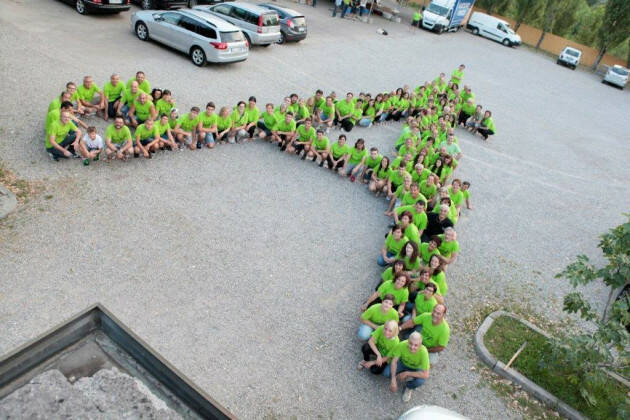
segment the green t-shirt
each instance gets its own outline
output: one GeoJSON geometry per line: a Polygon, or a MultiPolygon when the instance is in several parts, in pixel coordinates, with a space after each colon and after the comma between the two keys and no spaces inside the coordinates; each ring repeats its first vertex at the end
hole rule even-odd
{"type": "Polygon", "coordinates": [[[448,188],[449,195],[453,204],[458,207],[462,204],[465,198],[464,191],[460,190],[456,193],[453,192],[453,189],[450,185],[448,188]]]}
{"type": "Polygon", "coordinates": [[[143,105],[137,98],[134,102],[134,115],[139,118],[143,120],[144,120],[148,119],[151,115],[151,109],[153,104],[148,99],[143,105]]]}
{"type": "Polygon", "coordinates": [[[115,144],[121,144],[127,141],[132,139],[131,132],[127,126],[122,126],[118,131],[113,123],[106,129],[106,139],[110,139],[111,142],[115,144]]]}
{"type": "Polygon", "coordinates": [[[456,69],[452,72],[451,79],[451,80],[459,85],[461,83],[461,79],[462,79],[464,75],[463,71],[458,70],[460,69],[456,69]]]}
{"type": "Polygon", "coordinates": [[[277,123],[276,127],[276,131],[283,132],[294,132],[296,129],[296,124],[295,120],[292,119],[287,123],[286,119],[283,118],[282,120],[277,123]]]}
{"type": "Polygon", "coordinates": [[[444,238],[446,236],[443,234],[438,235],[442,241],[442,242],[438,249],[439,249],[441,255],[447,258],[451,257],[452,253],[456,253],[459,252],[459,243],[455,240],[447,242],[444,238]]]}
{"type": "Polygon", "coordinates": [[[420,12],[419,11],[415,11],[413,15],[413,20],[414,22],[418,22],[420,21],[422,16],[420,12]]]}
{"type": "Polygon", "coordinates": [[[427,202],[427,199],[420,193],[419,192],[417,197],[413,197],[413,196],[410,190],[409,192],[405,193],[402,198],[402,205],[414,205],[418,202],[421,201],[425,202],[425,206],[427,202]]]}
{"type": "Polygon", "coordinates": [[[308,108],[305,106],[299,106],[296,115],[298,120],[303,120],[309,117],[310,116],[310,112],[308,108]]]}
{"type": "MultiPolygon", "coordinates": [[[[129,106],[135,102],[137,98],[142,92],[139,88],[136,93],[132,93],[130,89],[124,89],[122,94],[121,101],[123,103],[128,105],[129,106]]],[[[147,102],[149,102],[148,99],[147,102]]]]}
{"type": "Polygon", "coordinates": [[[381,325],[385,324],[387,321],[392,320],[399,321],[398,311],[391,307],[387,313],[383,313],[381,309],[382,305],[380,304],[376,304],[369,307],[361,316],[362,319],[368,321],[375,323],[373,324],[381,325]]]}
{"type": "Polygon", "coordinates": [[[85,101],[90,102],[94,99],[94,95],[100,91],[100,89],[97,85],[93,83],[88,90],[83,84],[79,86],[78,85],[77,91],[79,98],[85,101]]]}
{"type": "Polygon", "coordinates": [[[136,128],[135,133],[137,139],[139,135],[139,140],[146,140],[150,138],[154,138],[158,133],[158,129],[156,125],[154,123],[153,128],[149,129],[144,125],[146,124],[141,124],[136,128]]]}
{"type": "Polygon", "coordinates": [[[275,113],[269,113],[266,111],[262,113],[262,117],[265,127],[269,130],[275,130],[276,125],[277,123],[277,119],[275,113]]]}
{"type": "Polygon", "coordinates": [[[77,129],[76,125],[72,121],[68,121],[65,125],[59,120],[51,123],[45,139],[45,147],[48,149],[53,147],[50,141],[50,136],[55,135],[55,142],[58,144],[62,143],[70,131],[76,131],[77,129]]]}
{"type": "Polygon", "coordinates": [[[418,184],[423,181],[427,179],[431,172],[428,168],[424,168],[421,173],[422,174],[418,174],[415,170],[412,174],[412,180],[413,182],[418,184]]]}
{"type": "Polygon", "coordinates": [[[409,294],[407,287],[404,287],[400,289],[396,289],[394,281],[384,281],[377,289],[382,300],[388,293],[394,296],[394,304],[399,305],[402,303],[407,302],[409,294]]]}
{"type": "Polygon", "coordinates": [[[258,108],[259,107],[254,106],[254,108],[250,108],[248,105],[245,110],[245,112],[247,116],[247,122],[248,124],[257,122],[259,120],[260,116],[260,112],[258,108]]]}
{"type": "Polygon", "coordinates": [[[433,282],[438,286],[437,293],[443,296],[445,296],[448,290],[448,286],[446,282],[446,277],[444,272],[440,270],[440,272],[431,276],[431,281],[433,282]]]}
{"type": "Polygon", "coordinates": [[[307,131],[306,126],[307,125],[301,124],[303,125],[298,126],[296,130],[297,131],[298,139],[299,142],[303,142],[305,143],[313,140],[316,136],[316,129],[311,126],[307,131]]]}
{"type": "Polygon", "coordinates": [[[217,115],[217,128],[218,132],[221,132],[226,130],[232,127],[233,126],[233,122],[230,116],[224,117],[220,116],[222,115],[217,115]]]}
{"type": "Polygon", "coordinates": [[[389,179],[393,184],[398,186],[403,184],[404,180],[404,176],[407,172],[405,171],[402,175],[400,174],[398,169],[392,169],[389,174],[389,179]]]}
{"type": "Polygon", "coordinates": [[[247,124],[247,114],[244,110],[243,114],[240,114],[238,110],[234,110],[230,115],[230,117],[233,123],[233,126],[238,127],[243,126],[247,124]]]}
{"type": "Polygon", "coordinates": [[[470,198],[470,191],[468,190],[462,190],[463,195],[464,199],[465,200],[469,200],[470,198]]]}
{"type": "Polygon", "coordinates": [[[450,328],[445,319],[439,325],[433,325],[432,320],[432,313],[423,313],[414,318],[414,325],[422,325],[422,329],[421,334],[423,338],[423,345],[427,347],[438,347],[436,346],[446,347],[450,337],[450,328]]]}
{"type": "Polygon", "coordinates": [[[325,99],[323,96],[318,99],[317,100],[316,96],[313,96],[314,106],[315,109],[321,109],[324,104],[325,106],[325,99]]]}
{"type": "Polygon", "coordinates": [[[103,92],[107,98],[108,102],[113,102],[117,100],[121,97],[124,90],[124,84],[119,81],[116,86],[112,85],[111,81],[109,81],[104,85],[103,92]]]}
{"type": "Polygon", "coordinates": [[[58,121],[60,121],[60,116],[61,112],[60,109],[53,109],[48,112],[46,119],[45,126],[45,130],[47,134],[52,124],[58,121]]]}
{"type": "Polygon", "coordinates": [[[365,161],[365,164],[368,168],[373,169],[380,165],[383,156],[379,154],[376,158],[372,158],[371,154],[368,154],[365,161]]]}
{"type": "Polygon", "coordinates": [[[384,180],[388,178],[389,178],[389,174],[393,171],[389,168],[385,169],[383,169],[379,166],[377,170],[376,168],[376,175],[378,179],[384,180]]]}
{"type": "MultiPolygon", "coordinates": [[[[151,92],[151,87],[149,82],[146,79],[142,81],[144,82],[138,84],[138,88],[148,94],[152,93],[151,92]]],[[[131,85],[132,82],[136,80],[134,76],[132,78],[128,80],[126,85],[127,89],[130,89],[131,85]]]]}
{"type": "MultiPolygon", "coordinates": [[[[403,260],[405,262],[405,266],[407,270],[412,271],[414,272],[419,270],[421,266],[421,258],[419,257],[416,258],[415,262],[411,262],[410,258],[408,257],[404,257],[403,260]]],[[[412,223],[408,226],[413,226],[415,227],[412,223]]]]}
{"type": "Polygon", "coordinates": [[[158,116],[163,114],[168,115],[169,115],[171,110],[175,105],[161,98],[156,101],[155,107],[158,115],[158,116]]]}
{"type": "Polygon", "coordinates": [[[161,122],[162,121],[158,122],[154,125],[156,126],[158,131],[158,135],[161,136],[165,134],[170,127],[169,123],[162,124],[161,122]]]}
{"type": "Polygon", "coordinates": [[[492,134],[496,134],[496,131],[494,123],[492,117],[490,117],[482,120],[481,124],[487,128],[492,134]]]}
{"type": "Polygon", "coordinates": [[[326,136],[322,136],[322,137],[323,138],[319,139],[317,137],[313,140],[313,144],[317,150],[324,150],[328,148],[329,144],[329,140],[326,136]]]}
{"type": "Polygon", "coordinates": [[[386,238],[385,244],[387,251],[395,255],[399,254],[401,250],[408,240],[408,238],[403,235],[400,240],[396,241],[392,233],[389,233],[386,238]]]}
{"type": "Polygon", "coordinates": [[[425,345],[421,345],[415,353],[410,353],[408,339],[399,343],[393,351],[393,357],[398,357],[403,363],[406,366],[413,369],[419,369],[424,371],[429,370],[430,365],[429,362],[429,356],[428,351],[425,345]]]}
{"type": "Polygon", "coordinates": [[[335,106],[336,105],[332,104],[329,106],[324,103],[320,108],[323,113],[324,114],[329,118],[334,117],[335,110],[335,106]]]}
{"type": "Polygon", "coordinates": [[[198,124],[199,120],[198,116],[193,119],[190,118],[191,114],[187,113],[183,115],[177,120],[177,123],[181,129],[187,132],[191,132],[195,129],[198,124]]]}
{"type": "Polygon", "coordinates": [[[384,333],[384,326],[381,326],[372,333],[373,340],[374,338],[374,343],[379,351],[382,357],[391,357],[393,354],[393,352],[400,342],[398,336],[396,335],[390,339],[387,338],[384,333]]]}
{"type": "Polygon", "coordinates": [[[338,142],[336,142],[332,144],[331,148],[331,152],[334,159],[338,159],[343,156],[351,153],[351,148],[348,144],[344,144],[342,147],[338,142]]]}
{"type": "Polygon", "coordinates": [[[197,120],[202,123],[202,127],[207,129],[212,127],[216,125],[217,123],[217,114],[213,113],[209,116],[206,111],[198,115],[197,120]]]}
{"type": "Polygon", "coordinates": [[[427,264],[429,263],[430,259],[433,255],[440,255],[439,249],[437,248],[432,251],[429,250],[429,244],[428,242],[424,242],[420,244],[419,250],[422,258],[426,265],[427,264]]]}
{"type": "Polygon", "coordinates": [[[381,275],[382,282],[383,281],[394,280],[394,274],[393,267],[391,266],[386,269],[385,269],[381,275]]]}
{"type": "Polygon", "coordinates": [[[353,146],[350,153],[349,163],[355,165],[361,162],[366,155],[368,154],[366,149],[364,147],[362,150],[358,150],[357,148],[353,146]]]}
{"type": "Polygon", "coordinates": [[[407,206],[400,206],[395,209],[399,217],[403,212],[408,211],[412,212],[413,218],[413,224],[420,230],[426,229],[427,223],[427,216],[425,212],[417,212],[415,206],[411,205],[407,206]]]}
{"type": "Polygon", "coordinates": [[[60,110],[61,108],[61,101],[59,97],[54,99],[50,102],[50,103],[47,111],[49,112],[53,110],[60,110]]]}
{"type": "Polygon", "coordinates": [[[418,293],[415,300],[416,312],[417,314],[430,313],[434,310],[433,309],[437,304],[437,300],[432,296],[431,298],[427,299],[424,293],[418,293]]]}
{"type": "MultiPolygon", "coordinates": [[[[417,245],[420,245],[421,241],[420,240],[420,236],[419,231],[416,225],[412,223],[410,223],[407,227],[404,232],[405,237],[406,237],[417,245]]],[[[411,270],[413,268],[407,267],[411,270]]]]}
{"type": "Polygon", "coordinates": [[[343,101],[339,101],[336,105],[337,111],[338,111],[340,116],[343,117],[348,115],[352,113],[354,106],[351,101],[349,104],[346,100],[341,100],[343,101]]]}
{"type": "Polygon", "coordinates": [[[437,187],[435,184],[431,185],[427,184],[426,180],[424,180],[420,182],[419,187],[421,194],[427,198],[428,199],[430,199],[436,195],[437,191],[437,187]]]}

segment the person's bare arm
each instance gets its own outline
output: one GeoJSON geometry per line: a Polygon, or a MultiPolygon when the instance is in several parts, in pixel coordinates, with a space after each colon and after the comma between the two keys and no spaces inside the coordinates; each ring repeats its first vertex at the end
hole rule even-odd
{"type": "Polygon", "coordinates": [[[427,347],[428,352],[431,353],[437,353],[441,352],[446,348],[442,346],[436,346],[434,347],[427,347]]]}
{"type": "Polygon", "coordinates": [[[366,325],[375,330],[375,328],[376,330],[379,326],[372,322],[368,320],[364,319],[360,316],[360,322],[366,325]]]}
{"type": "Polygon", "coordinates": [[[397,368],[397,364],[399,359],[396,355],[392,360],[390,364],[390,384],[389,388],[394,394],[398,390],[396,374],[397,368]]]}
{"type": "Polygon", "coordinates": [[[370,304],[371,303],[380,296],[379,292],[377,291],[367,299],[365,303],[361,305],[361,310],[364,311],[365,311],[370,304]]]}

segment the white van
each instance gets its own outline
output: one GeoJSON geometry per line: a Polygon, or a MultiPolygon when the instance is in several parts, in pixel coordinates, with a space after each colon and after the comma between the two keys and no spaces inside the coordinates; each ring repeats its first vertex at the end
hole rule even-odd
{"type": "Polygon", "coordinates": [[[564,65],[569,67],[575,70],[579,63],[582,53],[580,50],[568,46],[563,49],[559,55],[557,60],[557,64],[564,65]]]}
{"type": "Polygon", "coordinates": [[[521,44],[521,37],[515,33],[507,22],[492,16],[478,12],[473,12],[466,27],[467,29],[471,30],[474,35],[479,35],[499,42],[506,46],[517,46],[521,44]]]}

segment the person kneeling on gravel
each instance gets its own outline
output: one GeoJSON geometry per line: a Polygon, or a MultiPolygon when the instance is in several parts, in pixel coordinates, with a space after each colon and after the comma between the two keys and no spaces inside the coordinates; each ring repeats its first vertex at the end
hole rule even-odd
{"type": "Polygon", "coordinates": [[[383,375],[390,379],[389,389],[394,393],[398,391],[398,381],[404,384],[404,392],[402,398],[404,402],[410,401],[413,390],[423,385],[426,380],[429,376],[430,367],[429,354],[427,349],[423,344],[423,338],[421,334],[417,332],[413,332],[408,339],[399,343],[392,352],[392,357],[391,362],[384,370],[383,375]]]}

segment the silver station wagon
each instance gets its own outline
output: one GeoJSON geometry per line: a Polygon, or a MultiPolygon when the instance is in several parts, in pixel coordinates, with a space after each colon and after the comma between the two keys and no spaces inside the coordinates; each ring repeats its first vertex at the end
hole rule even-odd
{"type": "Polygon", "coordinates": [[[207,62],[220,63],[225,63],[243,61],[247,59],[249,52],[249,44],[239,28],[223,20],[202,12],[191,10],[176,10],[172,11],[137,11],[131,15],[131,27],[138,38],[144,41],[151,39],[188,54],[195,65],[202,66],[207,62]]]}
{"type": "Polygon", "coordinates": [[[241,2],[227,2],[208,6],[195,6],[193,10],[199,10],[216,16],[239,27],[243,32],[250,44],[257,45],[268,46],[279,41],[281,38],[279,17],[277,12],[270,9],[247,3],[241,2]]]}

